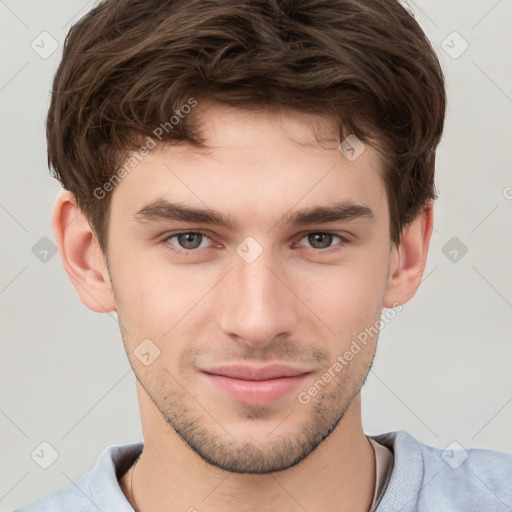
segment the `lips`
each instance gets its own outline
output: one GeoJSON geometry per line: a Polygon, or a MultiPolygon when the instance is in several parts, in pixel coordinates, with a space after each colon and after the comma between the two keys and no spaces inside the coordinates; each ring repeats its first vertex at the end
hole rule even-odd
{"type": "Polygon", "coordinates": [[[309,373],[309,369],[302,369],[280,364],[275,364],[262,367],[254,367],[238,365],[236,366],[224,366],[216,367],[202,371],[215,375],[219,375],[236,379],[259,381],[287,377],[293,377],[307,373],[309,373]]]}
{"type": "Polygon", "coordinates": [[[273,403],[285,398],[298,388],[304,381],[310,373],[310,369],[299,368],[281,364],[274,364],[261,367],[241,365],[230,365],[215,367],[200,372],[214,388],[225,396],[233,400],[244,403],[261,405],[273,403]]]}

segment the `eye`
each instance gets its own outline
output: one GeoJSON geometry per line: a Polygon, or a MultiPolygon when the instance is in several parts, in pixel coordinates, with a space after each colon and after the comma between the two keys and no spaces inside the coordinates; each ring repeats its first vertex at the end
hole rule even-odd
{"type": "MultiPolygon", "coordinates": [[[[316,249],[323,250],[333,248],[345,242],[349,241],[339,233],[323,232],[311,232],[306,235],[302,240],[307,240],[307,243],[309,243],[311,248],[316,249]],[[339,239],[339,243],[334,246],[331,245],[335,239],[339,239]]],[[[298,244],[304,247],[304,244],[300,243],[298,244]]]]}
{"type": "MultiPolygon", "coordinates": [[[[184,231],[166,235],[162,242],[167,250],[179,255],[190,255],[199,250],[214,246],[208,242],[213,242],[209,236],[204,232],[200,231],[184,231]]],[[[326,232],[311,232],[300,238],[299,246],[307,247],[317,253],[325,253],[337,250],[343,246],[351,241],[340,233],[326,232]],[[336,240],[338,242],[333,245],[336,240]]]]}
{"type": "Polygon", "coordinates": [[[208,244],[202,243],[209,239],[205,232],[197,231],[189,231],[185,232],[171,234],[164,239],[164,242],[170,250],[178,252],[187,252],[203,248],[208,246],[208,244]],[[169,244],[175,246],[170,248],[169,244]],[[172,242],[174,239],[176,243],[172,242]]]}

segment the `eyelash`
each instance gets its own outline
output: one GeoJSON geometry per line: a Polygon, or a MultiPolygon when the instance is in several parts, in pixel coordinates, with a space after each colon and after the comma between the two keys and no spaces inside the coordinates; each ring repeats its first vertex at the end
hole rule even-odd
{"type": "MultiPolygon", "coordinates": [[[[201,235],[212,240],[206,232],[199,230],[195,230],[193,231],[185,231],[175,232],[168,234],[163,238],[162,242],[165,248],[174,254],[187,256],[199,251],[201,249],[182,249],[169,243],[170,240],[176,236],[187,234],[194,234],[201,235]]],[[[341,233],[329,231],[312,231],[304,234],[299,240],[299,241],[308,236],[314,234],[327,234],[332,235],[340,239],[339,243],[325,249],[306,248],[318,254],[326,254],[340,249],[340,247],[349,244],[350,240],[341,233]]]]}

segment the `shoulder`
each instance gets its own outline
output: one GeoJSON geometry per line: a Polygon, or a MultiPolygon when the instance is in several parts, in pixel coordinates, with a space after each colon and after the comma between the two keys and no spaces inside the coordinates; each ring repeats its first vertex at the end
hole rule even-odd
{"type": "Polygon", "coordinates": [[[423,455],[425,470],[424,478],[426,483],[431,480],[431,490],[424,493],[437,503],[444,505],[446,511],[454,510],[475,511],[487,510],[498,511],[512,511],[512,455],[492,450],[474,448],[464,449],[458,442],[452,442],[444,450],[418,443],[423,455]],[[451,508],[446,508],[446,504],[450,504],[451,508]]]}
{"type": "Polygon", "coordinates": [[[88,508],[87,497],[72,485],[67,487],[49,495],[41,498],[36,501],[14,511],[15,512],[59,512],[67,510],[73,510],[76,512],[87,512],[92,509],[88,508]]]}
{"type": "Polygon", "coordinates": [[[112,512],[132,512],[132,509],[125,497],[119,485],[118,478],[129,466],[142,450],[143,442],[133,443],[108,447],[102,452],[93,468],[75,482],[64,488],[14,511],[15,512],[70,512],[97,512],[101,510],[112,512]]]}
{"type": "Polygon", "coordinates": [[[475,448],[465,449],[458,443],[454,442],[442,449],[427,445],[418,441],[405,431],[397,431],[370,437],[394,451],[394,468],[386,491],[377,512],[396,510],[397,503],[401,503],[403,512],[438,510],[445,512],[480,512],[484,510],[499,512],[512,511],[512,455],[492,450],[475,448]]]}

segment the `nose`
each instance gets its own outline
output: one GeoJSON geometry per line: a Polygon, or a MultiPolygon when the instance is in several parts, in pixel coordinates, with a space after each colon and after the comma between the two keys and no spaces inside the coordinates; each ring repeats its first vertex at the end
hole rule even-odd
{"type": "Polygon", "coordinates": [[[250,263],[245,261],[235,253],[232,258],[234,267],[223,284],[221,304],[220,323],[220,328],[228,335],[242,341],[256,349],[262,349],[269,344],[279,336],[290,336],[296,328],[298,320],[297,310],[300,302],[287,281],[284,268],[273,255],[271,250],[266,250],[254,261],[250,263]]]}

